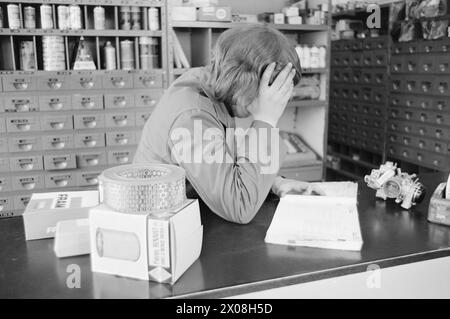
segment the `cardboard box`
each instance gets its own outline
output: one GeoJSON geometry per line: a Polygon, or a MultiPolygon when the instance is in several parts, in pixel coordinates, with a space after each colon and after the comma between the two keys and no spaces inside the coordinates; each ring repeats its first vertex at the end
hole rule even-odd
{"type": "Polygon", "coordinates": [[[133,278],[173,284],[194,262],[200,255],[202,244],[203,229],[200,219],[199,205],[197,200],[187,200],[186,205],[176,212],[164,218],[158,218],[148,214],[127,214],[116,212],[102,204],[90,210],[91,263],[92,271],[133,278]]]}
{"type": "Polygon", "coordinates": [[[282,10],[282,11],[286,17],[292,17],[299,16],[300,12],[298,7],[284,7],[282,10]]]}
{"type": "Polygon", "coordinates": [[[197,20],[200,21],[210,21],[231,22],[232,19],[231,8],[232,7],[202,7],[198,9],[197,14],[197,20]]]}
{"type": "Polygon", "coordinates": [[[98,191],[76,191],[74,192],[63,192],[41,193],[33,194],[23,214],[25,233],[26,240],[30,240],[48,238],[53,238],[55,234],[57,222],[64,220],[87,218],[89,214],[89,209],[99,204],[99,195],[98,191]]]}
{"type": "Polygon", "coordinates": [[[295,16],[291,17],[287,17],[287,20],[288,24],[298,25],[302,24],[303,21],[301,16],[295,16]]]}
{"type": "Polygon", "coordinates": [[[172,19],[172,21],[196,21],[197,15],[196,9],[195,7],[183,6],[174,6],[171,11],[172,19]]]}
{"type": "Polygon", "coordinates": [[[76,219],[57,222],[54,244],[54,250],[57,257],[62,258],[90,254],[89,220],[88,217],[84,219],[76,219]]]}
{"type": "Polygon", "coordinates": [[[284,24],[285,22],[285,17],[283,13],[274,13],[274,24],[284,24]]]}

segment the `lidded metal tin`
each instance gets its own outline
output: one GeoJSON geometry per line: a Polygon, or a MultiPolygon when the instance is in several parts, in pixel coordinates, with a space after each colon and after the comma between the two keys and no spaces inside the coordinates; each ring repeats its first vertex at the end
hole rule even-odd
{"type": "Polygon", "coordinates": [[[36,27],[36,12],[35,8],[31,6],[28,6],[24,8],[24,27],[27,29],[35,29],[36,27]]]}

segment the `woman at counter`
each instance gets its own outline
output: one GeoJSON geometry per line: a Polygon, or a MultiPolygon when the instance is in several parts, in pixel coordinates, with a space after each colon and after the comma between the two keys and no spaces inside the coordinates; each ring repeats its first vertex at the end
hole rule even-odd
{"type": "Polygon", "coordinates": [[[270,27],[262,25],[250,25],[227,30],[218,38],[210,65],[191,69],[175,81],[166,92],[146,123],[134,160],[135,163],[162,163],[178,165],[185,169],[188,182],[187,190],[189,198],[196,193],[212,211],[228,221],[245,224],[252,220],[270,191],[281,197],[289,191],[308,192],[314,191],[308,183],[287,179],[277,176],[285,153],[283,144],[279,139],[277,125],[292,94],[293,88],[300,80],[300,62],[294,47],[282,33],[270,27]],[[247,130],[237,129],[234,118],[247,118],[253,115],[253,121],[247,130]]]}

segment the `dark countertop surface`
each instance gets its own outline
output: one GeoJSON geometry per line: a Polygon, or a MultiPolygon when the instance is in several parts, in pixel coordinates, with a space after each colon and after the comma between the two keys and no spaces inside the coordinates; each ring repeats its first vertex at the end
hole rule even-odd
{"type": "Polygon", "coordinates": [[[22,217],[17,217],[0,220],[0,298],[150,298],[185,297],[223,297],[365,271],[369,264],[376,263],[380,268],[450,255],[450,227],[429,223],[427,217],[429,198],[439,182],[445,181],[447,175],[441,174],[423,175],[421,179],[427,189],[427,196],[422,203],[408,212],[391,200],[387,202],[375,199],[375,192],[360,182],[358,211],[364,244],[360,252],[329,250],[266,244],[264,238],[278,202],[276,198],[268,198],[255,219],[248,226],[229,223],[217,217],[206,208],[202,206],[202,221],[204,225],[204,238],[201,256],[173,286],[151,282],[135,280],[91,272],[89,256],[58,259],[53,252],[53,240],[25,241],[22,217]],[[71,271],[67,273],[68,265],[79,265],[81,273],[80,288],[68,288],[66,282],[71,271]]]}

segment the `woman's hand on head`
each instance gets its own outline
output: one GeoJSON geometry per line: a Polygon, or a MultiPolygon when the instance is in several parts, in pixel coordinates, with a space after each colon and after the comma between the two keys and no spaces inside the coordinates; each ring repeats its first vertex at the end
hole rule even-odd
{"type": "Polygon", "coordinates": [[[250,107],[249,110],[252,114],[255,120],[265,121],[275,128],[286,107],[288,101],[292,95],[293,87],[293,81],[295,74],[295,69],[292,68],[292,64],[288,63],[278,75],[270,86],[269,83],[275,68],[276,64],[275,62],[269,65],[264,72],[260,82],[258,97],[250,107]]]}
{"type": "Polygon", "coordinates": [[[295,180],[291,179],[286,179],[278,176],[272,186],[272,192],[280,197],[284,197],[288,193],[290,192],[305,195],[326,195],[320,188],[309,183],[295,180]]]}

